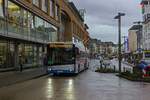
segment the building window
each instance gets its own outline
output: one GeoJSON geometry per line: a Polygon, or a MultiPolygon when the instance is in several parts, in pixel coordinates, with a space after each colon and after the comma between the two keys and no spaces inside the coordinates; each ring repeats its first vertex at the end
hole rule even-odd
{"type": "Polygon", "coordinates": [[[49,11],[48,10],[48,0],[42,0],[42,10],[45,12],[49,11]]]}
{"type": "Polygon", "coordinates": [[[55,13],[55,7],[54,0],[50,0],[50,16],[54,17],[55,13]]]}
{"type": "Polygon", "coordinates": [[[56,20],[59,20],[59,6],[57,4],[55,7],[55,12],[56,20]]]}
{"type": "Polygon", "coordinates": [[[21,10],[19,6],[9,1],[8,2],[8,19],[13,22],[17,24],[19,24],[21,21],[21,10]]]}
{"type": "Polygon", "coordinates": [[[31,32],[29,36],[31,37],[35,37],[36,35],[35,20],[35,17],[32,13],[30,17],[31,18],[30,21],[31,22],[30,25],[31,32]]]}
{"type": "Polygon", "coordinates": [[[9,23],[8,27],[8,31],[11,32],[21,34],[20,30],[21,31],[21,30],[20,27],[21,29],[21,24],[22,22],[21,17],[22,19],[21,14],[21,8],[17,5],[9,1],[8,2],[8,25],[9,23]]]}
{"type": "Polygon", "coordinates": [[[14,55],[13,57],[14,53],[14,44],[8,41],[4,41],[0,40],[0,69],[3,68],[1,69],[7,68],[14,67],[14,55]]]}
{"type": "Polygon", "coordinates": [[[2,12],[4,12],[3,5],[3,0],[0,0],[0,17],[4,17],[4,13],[2,12]]]}
{"type": "Polygon", "coordinates": [[[0,68],[8,67],[6,66],[7,62],[7,51],[8,47],[7,49],[7,43],[6,42],[2,42],[1,40],[0,47],[0,68]]]}
{"type": "Polygon", "coordinates": [[[38,39],[44,39],[43,35],[45,31],[44,28],[44,20],[36,16],[35,17],[35,25],[36,31],[36,35],[38,39]]]}
{"type": "Polygon", "coordinates": [[[32,3],[38,7],[39,7],[39,0],[32,0],[32,3]]]}

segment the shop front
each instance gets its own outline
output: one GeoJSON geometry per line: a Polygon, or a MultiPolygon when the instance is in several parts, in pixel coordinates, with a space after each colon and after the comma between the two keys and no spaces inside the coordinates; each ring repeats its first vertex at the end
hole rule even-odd
{"type": "Polygon", "coordinates": [[[0,40],[0,71],[15,70],[20,70],[21,64],[22,66],[22,68],[25,69],[40,67],[44,66],[43,65],[44,54],[48,53],[47,52],[46,46],[42,45],[43,44],[38,44],[23,42],[18,42],[11,40],[12,41],[4,40],[0,40]]]}

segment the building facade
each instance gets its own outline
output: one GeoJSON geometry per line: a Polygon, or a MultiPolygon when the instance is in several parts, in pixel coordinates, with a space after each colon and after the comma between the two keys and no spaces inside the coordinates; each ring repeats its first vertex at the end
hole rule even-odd
{"type": "Polygon", "coordinates": [[[82,21],[79,14],[78,16],[78,9],[76,13],[75,10],[72,6],[73,6],[73,2],[72,4],[69,2],[65,0],[0,0],[0,69],[17,69],[19,68],[21,63],[22,63],[24,68],[36,67],[43,66],[43,59],[44,57],[47,53],[47,47],[48,43],[53,42],[60,42],[73,41],[73,37],[76,37],[86,45],[88,44],[89,35],[88,33],[83,20],[82,21]]]}
{"type": "Polygon", "coordinates": [[[129,46],[129,52],[138,52],[139,50],[139,53],[141,48],[142,50],[142,43],[143,45],[142,40],[142,25],[133,25],[129,30],[128,38],[129,46]]]}
{"type": "Polygon", "coordinates": [[[142,6],[143,21],[143,49],[146,50],[150,50],[150,0],[142,0],[141,4],[142,6]]]}
{"type": "Polygon", "coordinates": [[[84,23],[84,17],[83,19],[82,15],[80,15],[79,11],[76,7],[73,2],[68,2],[68,0],[60,0],[62,6],[61,7],[61,23],[62,21],[61,25],[62,25],[61,31],[61,35],[59,36],[59,40],[62,41],[68,42],[72,41],[75,42],[82,41],[86,47],[88,44],[89,38],[89,34],[87,30],[88,28],[87,24],[84,23]]]}
{"type": "Polygon", "coordinates": [[[93,39],[91,38],[90,40],[89,47],[88,47],[90,52],[90,56],[92,57],[96,57],[94,56],[98,55],[98,47],[97,42],[98,40],[97,39],[93,39]]]}
{"type": "Polygon", "coordinates": [[[99,55],[107,57],[109,57],[113,55],[117,55],[118,50],[118,46],[112,42],[102,42],[101,40],[95,39],[90,39],[90,43],[89,47],[90,53],[92,57],[96,55],[98,55],[99,57],[99,55]]]}
{"type": "Polygon", "coordinates": [[[28,0],[18,0],[20,1],[12,0],[0,0],[0,68],[3,69],[18,69],[22,63],[24,68],[35,67],[42,66],[43,64],[43,57],[45,53],[46,55],[46,48],[47,42],[53,41],[57,41],[57,37],[59,24],[58,19],[52,17],[48,15],[49,10],[48,9],[49,4],[46,3],[46,0],[41,0],[44,2],[40,2],[40,0],[32,0],[34,1],[28,0]],[[48,4],[47,5],[47,6],[44,5],[48,4]]]}

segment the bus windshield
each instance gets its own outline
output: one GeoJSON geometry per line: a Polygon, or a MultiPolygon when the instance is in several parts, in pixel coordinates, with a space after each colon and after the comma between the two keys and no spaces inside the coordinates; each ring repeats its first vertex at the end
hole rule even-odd
{"type": "Polygon", "coordinates": [[[75,57],[73,56],[74,54],[73,53],[73,49],[71,48],[51,48],[50,50],[51,54],[50,55],[49,60],[52,66],[53,65],[59,65],[74,64],[75,62],[75,57]]]}

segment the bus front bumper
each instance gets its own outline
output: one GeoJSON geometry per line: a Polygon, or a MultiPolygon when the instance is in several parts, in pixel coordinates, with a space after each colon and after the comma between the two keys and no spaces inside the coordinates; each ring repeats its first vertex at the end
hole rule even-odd
{"type": "Polygon", "coordinates": [[[66,70],[53,70],[49,69],[48,72],[50,74],[75,74],[75,72],[74,71],[66,70]]]}

